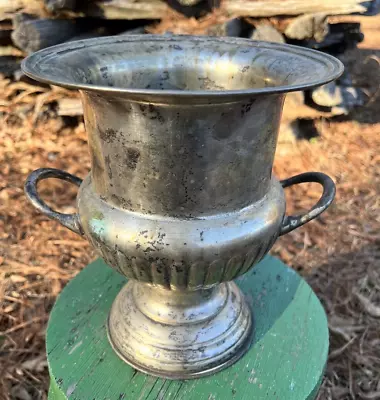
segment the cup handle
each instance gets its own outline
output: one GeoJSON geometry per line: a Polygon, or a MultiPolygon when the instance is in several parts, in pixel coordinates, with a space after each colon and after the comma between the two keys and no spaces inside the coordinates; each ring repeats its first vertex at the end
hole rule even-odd
{"type": "Polygon", "coordinates": [[[308,172],[283,180],[280,182],[283,188],[285,188],[302,183],[315,182],[321,184],[323,188],[323,194],[319,200],[311,209],[311,210],[304,214],[296,216],[285,216],[282,225],[280,232],[280,236],[288,233],[312,220],[317,217],[322,213],[330,206],[334,199],[336,191],[335,185],[332,179],[324,173],[314,172],[308,172]]]}
{"type": "Polygon", "coordinates": [[[79,216],[77,213],[71,214],[64,214],[53,210],[41,199],[38,193],[37,188],[38,183],[42,180],[50,178],[54,178],[64,180],[73,183],[79,187],[82,183],[82,179],[59,169],[47,168],[42,168],[32,172],[27,178],[24,186],[25,194],[34,207],[51,219],[55,220],[72,231],[80,235],[84,235],[83,229],[80,223],[79,216]]]}

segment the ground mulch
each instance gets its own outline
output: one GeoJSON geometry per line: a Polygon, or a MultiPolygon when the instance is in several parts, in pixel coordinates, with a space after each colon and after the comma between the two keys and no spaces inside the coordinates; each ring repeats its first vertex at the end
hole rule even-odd
{"type": "MultiPolygon", "coordinates": [[[[367,399],[380,399],[380,134],[380,121],[378,91],[380,84],[380,69],[376,51],[365,49],[351,53],[351,62],[357,84],[365,88],[368,98],[367,106],[356,112],[348,119],[315,121],[320,136],[309,140],[297,140],[280,136],[274,171],[279,179],[307,171],[322,171],[330,175],[337,183],[337,197],[332,207],[317,220],[279,239],[271,251],[305,276],[319,296],[328,314],[331,337],[330,356],[325,380],[319,396],[320,400],[367,399]]],[[[55,102],[64,97],[76,95],[63,90],[1,79],[0,84],[0,235],[0,400],[15,399],[26,400],[47,398],[48,374],[44,346],[44,337],[49,313],[57,296],[69,280],[94,258],[95,254],[87,242],[34,210],[26,200],[23,191],[23,183],[28,173],[40,167],[60,168],[82,177],[88,173],[90,165],[84,124],[80,119],[56,117],[55,102]]],[[[76,189],[68,184],[53,180],[41,183],[41,193],[50,204],[64,212],[72,212],[75,208],[76,189]]],[[[318,185],[302,185],[287,191],[288,213],[300,212],[310,207],[321,194],[318,185]]]]}

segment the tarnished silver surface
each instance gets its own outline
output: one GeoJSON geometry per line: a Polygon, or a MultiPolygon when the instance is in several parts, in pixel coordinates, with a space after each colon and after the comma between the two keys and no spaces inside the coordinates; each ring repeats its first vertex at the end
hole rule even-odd
{"type": "Polygon", "coordinates": [[[36,186],[39,180],[54,177],[80,183],[77,178],[60,171],[48,169],[35,171],[26,182],[26,193],[36,207],[69,228],[87,237],[109,265],[131,280],[118,296],[111,310],[109,321],[110,341],[119,355],[138,369],[169,378],[190,378],[211,373],[232,363],[244,353],[250,343],[252,319],[251,313],[238,288],[229,282],[255,265],[270,249],[279,235],[295,229],[323,212],[333,200],[335,189],[331,179],[320,173],[303,174],[280,183],[271,175],[284,96],[288,92],[317,86],[337,78],[342,72],[342,63],[324,54],[292,46],[255,42],[245,39],[145,35],[105,38],[72,42],[43,50],[27,58],[23,65],[25,73],[38,80],[81,90],[92,163],[91,173],[81,184],[78,199],[78,214],[64,215],[51,210],[38,196],[36,186]],[[310,181],[322,183],[324,190],[323,196],[310,212],[298,217],[286,216],[283,187],[310,181]]]}
{"type": "Polygon", "coordinates": [[[233,282],[224,283],[208,290],[188,291],[178,292],[155,288],[132,280],[121,291],[112,307],[108,325],[110,342],[119,356],[139,370],[158,376],[174,379],[186,379],[200,377],[222,369],[234,362],[249,348],[252,331],[252,323],[251,310],[247,306],[240,290],[233,282]]]}

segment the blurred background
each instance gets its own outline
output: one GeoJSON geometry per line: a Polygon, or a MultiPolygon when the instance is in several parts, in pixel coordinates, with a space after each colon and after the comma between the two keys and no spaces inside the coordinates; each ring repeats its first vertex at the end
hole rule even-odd
{"type": "MultiPolygon", "coordinates": [[[[275,161],[275,175],[281,179],[306,171],[322,171],[333,177],[338,187],[335,204],[317,220],[279,239],[270,252],[304,275],[322,301],[328,315],[331,340],[329,363],[319,399],[380,399],[380,81],[380,1],[342,0],[170,0],[110,0],[106,1],[76,0],[0,0],[0,332],[0,400],[38,400],[47,398],[48,376],[44,339],[49,313],[57,296],[70,279],[96,257],[88,242],[35,211],[27,202],[23,192],[23,184],[28,173],[40,167],[59,168],[84,178],[90,165],[81,104],[77,93],[32,82],[20,71],[20,63],[26,55],[48,46],[72,40],[108,35],[155,34],[188,34],[222,36],[238,36],[259,40],[296,44],[332,54],[344,62],[347,71],[338,81],[305,93],[294,93],[287,98],[275,161]]],[[[49,203],[63,212],[74,212],[76,189],[60,181],[41,182],[41,192],[49,203]]],[[[318,186],[303,185],[287,190],[288,211],[294,213],[308,209],[321,194],[318,186]]]]}

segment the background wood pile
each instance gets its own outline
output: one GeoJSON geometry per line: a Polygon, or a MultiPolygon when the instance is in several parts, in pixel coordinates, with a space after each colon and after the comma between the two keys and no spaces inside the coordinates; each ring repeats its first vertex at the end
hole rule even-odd
{"type": "MultiPolygon", "coordinates": [[[[237,36],[268,41],[295,44],[327,52],[343,59],[346,51],[356,47],[363,39],[360,23],[353,21],[352,14],[375,15],[380,8],[380,0],[321,0],[317,2],[312,0],[129,0],[0,0],[0,74],[15,80],[27,80],[20,70],[20,62],[24,56],[43,48],[67,41],[109,35],[156,33],[154,34],[187,34],[225,36],[237,36]]],[[[345,74],[339,81],[306,93],[298,93],[288,96],[285,113],[290,121],[301,119],[347,114],[356,106],[363,104],[364,98],[360,88],[354,87],[349,74],[345,74]]],[[[80,115],[82,111],[80,101],[75,98],[64,98],[58,102],[58,114],[71,116],[80,115]]]]}

